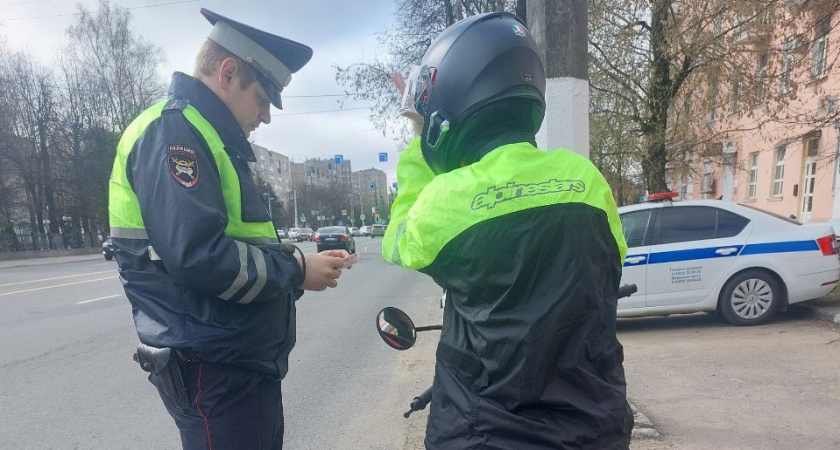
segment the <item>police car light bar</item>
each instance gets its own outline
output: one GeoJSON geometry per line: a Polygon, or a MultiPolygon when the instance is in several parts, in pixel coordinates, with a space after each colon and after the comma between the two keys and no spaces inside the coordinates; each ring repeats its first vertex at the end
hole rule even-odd
{"type": "Polygon", "coordinates": [[[653,202],[667,200],[671,200],[679,196],[679,192],[663,192],[661,193],[657,193],[648,195],[646,202],[653,202]]]}

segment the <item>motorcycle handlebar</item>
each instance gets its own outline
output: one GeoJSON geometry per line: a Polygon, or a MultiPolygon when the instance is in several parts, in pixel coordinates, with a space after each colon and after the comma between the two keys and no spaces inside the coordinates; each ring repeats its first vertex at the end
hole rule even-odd
{"type": "Polygon", "coordinates": [[[417,397],[413,399],[410,405],[410,410],[403,414],[406,419],[414,412],[425,409],[431,400],[432,391],[432,387],[430,387],[417,397]]]}
{"type": "Polygon", "coordinates": [[[638,290],[636,284],[630,284],[626,285],[620,286],[617,292],[617,298],[622,298],[630,296],[638,290]]]}

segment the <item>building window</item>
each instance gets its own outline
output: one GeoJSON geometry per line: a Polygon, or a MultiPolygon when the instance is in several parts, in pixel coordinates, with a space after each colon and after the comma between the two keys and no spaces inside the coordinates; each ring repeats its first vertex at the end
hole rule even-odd
{"type": "Polygon", "coordinates": [[[782,196],[783,190],[783,183],[785,163],[785,147],[782,146],[775,149],[775,161],[773,185],[773,196],[778,197],[782,196]]]}
{"type": "Polygon", "coordinates": [[[757,86],[757,97],[758,103],[762,103],[764,101],[766,93],[767,76],[768,56],[767,52],[763,52],[758,55],[757,60],[756,80],[757,86]]]}
{"type": "Polygon", "coordinates": [[[717,94],[716,90],[715,90],[711,99],[709,109],[707,116],[707,122],[709,123],[714,122],[717,118],[717,111],[718,107],[717,102],[717,94]]]}
{"type": "Polygon", "coordinates": [[[827,60],[828,35],[830,28],[830,16],[819,21],[815,28],[815,38],[812,49],[811,68],[811,75],[815,78],[821,78],[825,76],[827,60]]]}
{"type": "Polygon", "coordinates": [[[740,98],[740,77],[736,72],[732,78],[730,88],[730,97],[729,114],[732,115],[737,114],[739,110],[740,98]]]}
{"type": "Polygon", "coordinates": [[[794,62],[794,52],[796,45],[796,37],[789,37],[782,45],[782,59],[781,84],[780,88],[782,94],[788,94],[792,89],[792,85],[794,62]]]}
{"type": "Polygon", "coordinates": [[[704,173],[701,180],[701,193],[704,194],[704,198],[711,198],[711,194],[715,193],[715,186],[712,169],[711,163],[707,161],[708,162],[704,162],[704,173]]]}
{"type": "Polygon", "coordinates": [[[759,152],[754,152],[749,155],[749,178],[748,199],[755,199],[757,191],[758,160],[759,152]]]}
{"type": "Polygon", "coordinates": [[[807,146],[807,155],[808,157],[812,157],[817,156],[818,152],[819,144],[819,138],[816,138],[809,140],[807,146]]]}

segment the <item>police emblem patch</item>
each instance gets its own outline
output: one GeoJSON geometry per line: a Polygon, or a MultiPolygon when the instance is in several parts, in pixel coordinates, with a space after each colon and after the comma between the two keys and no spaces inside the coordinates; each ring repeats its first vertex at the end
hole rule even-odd
{"type": "Polygon", "coordinates": [[[522,26],[519,24],[514,24],[513,27],[514,34],[520,37],[525,37],[526,35],[526,29],[522,26]]]}
{"type": "Polygon", "coordinates": [[[182,145],[169,145],[167,153],[167,162],[170,172],[175,180],[184,187],[189,188],[195,186],[198,182],[199,177],[198,164],[195,150],[189,147],[182,145]]]}

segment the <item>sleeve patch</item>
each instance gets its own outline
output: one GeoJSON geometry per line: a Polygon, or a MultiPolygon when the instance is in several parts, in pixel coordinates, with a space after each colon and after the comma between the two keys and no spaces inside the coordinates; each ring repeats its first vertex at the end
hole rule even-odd
{"type": "Polygon", "coordinates": [[[167,161],[170,172],[174,179],[181,185],[187,188],[191,188],[197,184],[199,179],[199,168],[195,150],[184,145],[169,145],[167,153],[167,161]]]}

